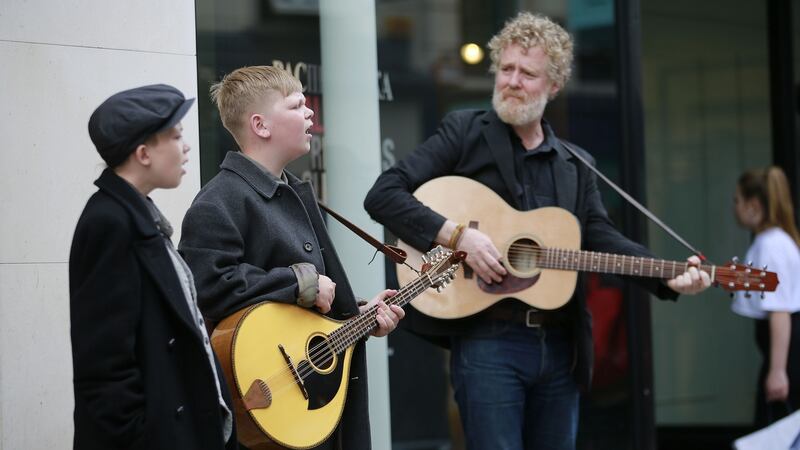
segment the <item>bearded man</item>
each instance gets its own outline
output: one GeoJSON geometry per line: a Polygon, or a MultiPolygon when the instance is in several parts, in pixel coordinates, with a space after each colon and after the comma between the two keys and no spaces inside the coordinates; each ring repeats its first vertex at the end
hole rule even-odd
{"type": "MultiPolygon", "coordinates": [[[[491,111],[467,110],[447,114],[437,131],[406,158],[382,174],[368,194],[364,204],[370,215],[410,245],[422,251],[437,243],[468,252],[467,263],[486,284],[501,282],[507,273],[492,239],[478,229],[454,222],[420,203],[412,194],[422,184],[434,178],[450,175],[467,177],[486,185],[517,210],[557,206],[573,213],[581,226],[583,250],[651,257],[647,249],[620,234],[608,218],[593,173],[567,150],[566,144],[594,163],[589,153],[559,139],[542,117],[547,103],[567,84],[571,71],[573,44],[568,32],[548,18],[524,12],[508,22],[502,30],[490,40],[491,68],[495,78],[491,111]]],[[[551,311],[537,310],[511,296],[465,319],[437,320],[410,310],[405,320],[406,328],[451,349],[451,382],[459,409],[468,449],[558,449],[574,449],[577,436],[579,388],[589,386],[592,363],[591,319],[587,309],[580,282],[575,294],[564,307],[551,311]]],[[[691,266],[688,271],[666,282],[638,277],[637,282],[659,297],[673,299],[681,293],[692,294],[709,287],[709,276],[691,266]]],[[[453,201],[470,201],[458,198],[453,192],[453,201]]],[[[700,263],[694,256],[691,264],[700,263]]]]}

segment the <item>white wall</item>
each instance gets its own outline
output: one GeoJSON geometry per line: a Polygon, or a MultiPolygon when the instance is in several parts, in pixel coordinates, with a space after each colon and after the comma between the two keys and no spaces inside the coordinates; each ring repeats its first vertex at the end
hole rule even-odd
{"type": "MultiPolygon", "coordinates": [[[[89,195],[96,190],[92,184],[103,168],[87,134],[87,120],[94,108],[108,96],[122,89],[159,82],[170,83],[194,98],[197,94],[194,2],[190,0],[171,1],[151,0],[124,2],[93,0],[62,2],[47,0],[6,0],[0,1],[0,178],[0,320],[0,450],[72,449],[72,385],[67,265],[70,243],[76,221],[89,195]]],[[[188,173],[179,189],[154,193],[153,197],[173,224],[179,224],[200,183],[196,106],[183,121],[188,142],[193,146],[188,173]]]]}

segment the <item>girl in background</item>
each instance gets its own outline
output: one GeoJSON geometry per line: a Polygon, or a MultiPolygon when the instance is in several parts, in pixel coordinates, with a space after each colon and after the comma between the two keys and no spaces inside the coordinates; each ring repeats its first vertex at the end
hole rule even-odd
{"type": "Polygon", "coordinates": [[[757,294],[737,293],[732,306],[733,312],[756,320],[755,334],[757,344],[763,356],[757,391],[755,420],[757,426],[762,427],[786,414],[790,410],[800,407],[800,312],[800,248],[800,235],[796,226],[788,181],[784,173],[780,168],[773,166],[768,168],[751,170],[741,175],[738,181],[734,201],[736,218],[739,224],[753,233],[754,238],[746,256],[758,268],[765,266],[778,273],[780,282],[775,292],[766,292],[763,299],[757,294]]]}

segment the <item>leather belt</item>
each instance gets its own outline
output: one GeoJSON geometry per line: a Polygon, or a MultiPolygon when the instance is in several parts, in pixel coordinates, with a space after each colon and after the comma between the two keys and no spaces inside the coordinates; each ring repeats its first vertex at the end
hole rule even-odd
{"type": "Polygon", "coordinates": [[[512,307],[505,307],[501,306],[488,309],[484,316],[489,319],[505,321],[524,325],[531,328],[546,327],[564,327],[572,321],[566,311],[548,311],[530,307],[526,308],[512,307]]]}

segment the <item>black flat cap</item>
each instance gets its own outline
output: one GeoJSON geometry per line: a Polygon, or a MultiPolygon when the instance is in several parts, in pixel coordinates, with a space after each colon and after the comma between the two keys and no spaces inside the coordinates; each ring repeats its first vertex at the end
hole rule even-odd
{"type": "Polygon", "coordinates": [[[186,99],[182,93],[174,87],[163,84],[156,84],[129,89],[113,95],[106,100],[94,111],[89,120],[88,127],[90,137],[100,155],[109,167],[114,167],[122,163],[134,150],[151,136],[174,126],[183,118],[193,103],[195,98],[186,99]]]}

